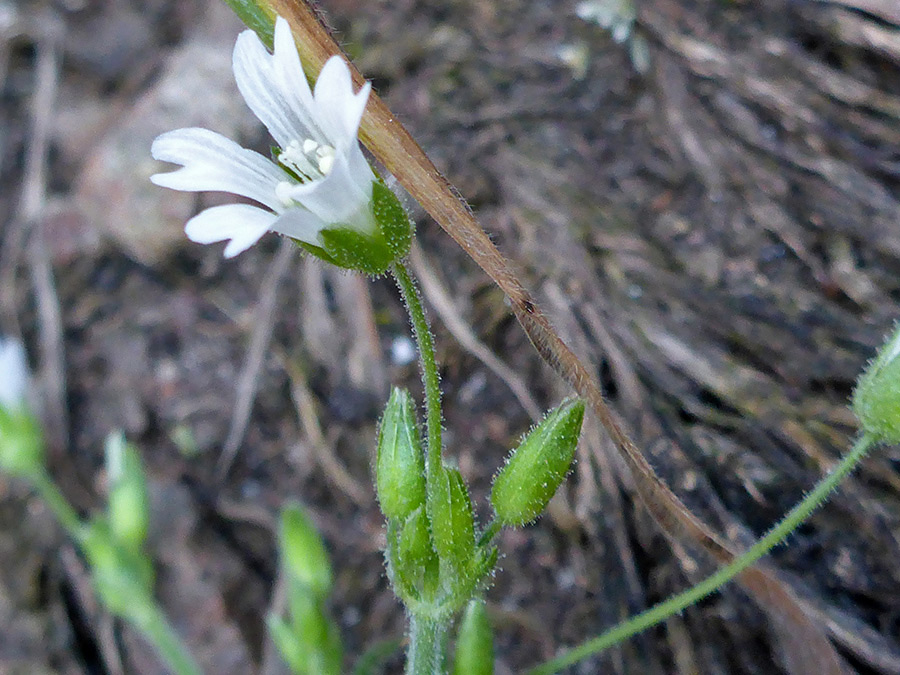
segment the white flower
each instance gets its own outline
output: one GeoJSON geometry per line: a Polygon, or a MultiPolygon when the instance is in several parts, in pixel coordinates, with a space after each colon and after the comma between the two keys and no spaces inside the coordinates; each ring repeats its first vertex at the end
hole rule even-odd
{"type": "Polygon", "coordinates": [[[155,140],[150,151],[155,159],[183,165],[179,170],[150,177],[155,184],[181,191],[223,191],[249,198],[266,208],[245,204],[232,204],[206,209],[188,221],[185,234],[193,241],[206,244],[230,239],[224,255],[231,258],[250,247],[269,230],[321,247],[320,231],[336,223],[368,234],[377,228],[371,212],[372,184],[376,179],[358,144],[357,132],[371,87],[368,82],[354,95],[349,66],[338,56],[331,57],[325,64],[312,92],[306,79],[287,20],[278,17],[274,30],[274,55],[269,53],[255,34],[248,30],[239,35],[234,49],[233,68],[238,88],[254,114],[264,123],[280,148],[275,162],[207,129],[187,128],[164,133],[155,140]]]}
{"type": "Polygon", "coordinates": [[[29,379],[26,357],[23,345],[17,340],[10,338],[0,338],[0,406],[10,412],[21,409],[25,406],[29,379]]]}

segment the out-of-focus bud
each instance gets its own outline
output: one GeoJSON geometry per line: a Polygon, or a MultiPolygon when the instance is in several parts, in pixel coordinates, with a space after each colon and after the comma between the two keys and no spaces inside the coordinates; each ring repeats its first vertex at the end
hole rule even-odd
{"type": "Polygon", "coordinates": [[[286,569],[293,579],[310,590],[313,595],[320,598],[326,597],[332,588],[332,570],[324,543],[314,526],[301,506],[293,504],[283,509],[280,528],[280,541],[281,553],[286,569]]]}
{"type": "Polygon", "coordinates": [[[453,675],[494,675],[494,652],[492,631],[483,601],[479,599],[473,599],[467,605],[461,621],[457,637],[453,670],[453,675]]]}
{"type": "Polygon", "coordinates": [[[122,431],[108,435],[105,446],[106,463],[109,485],[108,508],[111,530],[116,539],[123,545],[139,552],[146,538],[149,521],[149,500],[145,476],[138,453],[135,447],[127,442],[122,431]]]}
{"type": "Polygon", "coordinates": [[[381,509],[386,517],[403,520],[425,502],[424,458],[410,395],[403,389],[395,388],[392,392],[379,428],[376,463],[376,488],[381,509]]]}
{"type": "Polygon", "coordinates": [[[109,524],[104,518],[95,518],[85,529],[81,541],[81,546],[91,566],[92,578],[99,597],[107,608],[113,613],[124,618],[140,623],[146,614],[153,611],[154,603],[152,594],[153,578],[152,564],[148,558],[121,545],[113,534],[109,524]]]}
{"type": "Polygon", "coordinates": [[[900,325],[898,323],[893,334],[861,376],[854,391],[852,407],[864,432],[886,443],[900,443],[900,325]]]}
{"type": "Polygon", "coordinates": [[[583,420],[585,405],[580,399],[571,399],[564,402],[533,429],[512,454],[494,479],[491,498],[498,522],[506,526],[521,526],[535,519],[544,509],[562,482],[572,463],[583,420]]]}
{"type": "Polygon", "coordinates": [[[16,340],[0,338],[0,469],[15,476],[26,478],[36,475],[44,469],[44,448],[42,431],[38,421],[28,407],[27,398],[29,377],[25,353],[22,344],[16,340]]]}
{"type": "Polygon", "coordinates": [[[294,675],[339,675],[343,652],[338,628],[325,610],[325,600],[314,595],[309,587],[292,578],[288,580],[288,621],[272,613],[267,618],[267,624],[271,638],[294,675]]]}
{"type": "Polygon", "coordinates": [[[325,600],[312,595],[308,589],[295,584],[289,591],[289,607],[292,629],[305,654],[308,675],[339,675],[342,656],[342,647],[338,628],[325,609],[325,600]]]}
{"type": "Polygon", "coordinates": [[[461,569],[470,559],[475,550],[473,509],[465,482],[458,470],[443,466],[436,469],[428,485],[429,493],[427,503],[427,508],[435,550],[441,558],[461,569]]]}

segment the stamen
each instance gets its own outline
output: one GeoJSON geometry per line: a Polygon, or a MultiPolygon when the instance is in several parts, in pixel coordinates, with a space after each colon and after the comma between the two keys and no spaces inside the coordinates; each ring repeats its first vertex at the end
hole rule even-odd
{"type": "Polygon", "coordinates": [[[314,140],[307,138],[302,141],[292,140],[278,156],[277,161],[296,174],[301,181],[313,181],[323,178],[329,174],[333,168],[335,157],[335,149],[330,146],[320,144],[314,140]]]}

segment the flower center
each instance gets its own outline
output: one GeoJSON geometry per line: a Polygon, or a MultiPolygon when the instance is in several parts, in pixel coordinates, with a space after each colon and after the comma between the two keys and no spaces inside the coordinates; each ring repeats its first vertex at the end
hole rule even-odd
{"type": "Polygon", "coordinates": [[[335,159],[335,148],[320,143],[308,138],[301,142],[293,139],[281,152],[277,157],[278,162],[297,175],[303,182],[317,180],[325,177],[331,172],[335,159]]]}

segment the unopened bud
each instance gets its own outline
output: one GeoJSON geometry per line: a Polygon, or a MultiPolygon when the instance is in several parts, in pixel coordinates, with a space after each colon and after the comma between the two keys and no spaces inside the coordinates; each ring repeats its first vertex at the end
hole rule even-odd
{"type": "Polygon", "coordinates": [[[297,504],[287,506],[282,513],[280,532],[280,540],[281,554],[286,568],[291,577],[307,588],[317,597],[325,597],[330,591],[332,584],[332,571],[327,552],[320,536],[303,509],[297,504]]]}
{"type": "Polygon", "coordinates": [[[44,448],[42,431],[39,422],[28,407],[27,394],[29,378],[25,352],[21,343],[15,340],[0,338],[0,470],[21,478],[33,477],[44,470],[44,448]]]}
{"type": "Polygon", "coordinates": [[[152,595],[153,577],[152,564],[146,556],[122,546],[113,534],[109,524],[104,518],[96,518],[85,529],[81,542],[81,546],[90,564],[92,577],[98,595],[104,604],[112,613],[139,623],[146,614],[151,611],[154,601],[152,595]]]}
{"type": "Polygon", "coordinates": [[[376,462],[376,488],[381,510],[387,518],[404,519],[417,508],[425,503],[424,455],[422,450],[413,407],[409,393],[396,387],[392,392],[382,419],[379,431],[376,462]]]}
{"type": "Polygon", "coordinates": [[[512,453],[494,480],[491,499],[498,521],[505,526],[521,526],[537,518],[553,496],[566,475],[574,457],[583,419],[585,406],[581,399],[571,399],[564,402],[535,427],[512,453]]]}
{"type": "Polygon", "coordinates": [[[285,621],[273,613],[266,618],[269,632],[276,646],[293,673],[297,675],[339,675],[342,658],[342,647],[338,628],[325,609],[324,599],[314,596],[308,588],[294,581],[290,584],[288,601],[289,609],[289,620],[285,621]]]}
{"type": "Polygon", "coordinates": [[[900,325],[898,323],[893,334],[860,377],[853,395],[852,407],[863,431],[886,443],[900,443],[900,325]]]}
{"type": "Polygon", "coordinates": [[[494,652],[492,631],[484,603],[481,599],[473,599],[467,605],[458,631],[453,669],[453,675],[494,675],[494,652]]]}
{"type": "Polygon", "coordinates": [[[140,550],[146,538],[149,521],[149,500],[145,476],[138,453],[135,447],[127,442],[123,434],[119,432],[108,435],[106,442],[106,463],[109,485],[108,506],[111,530],[118,541],[136,551],[140,550]]]}

